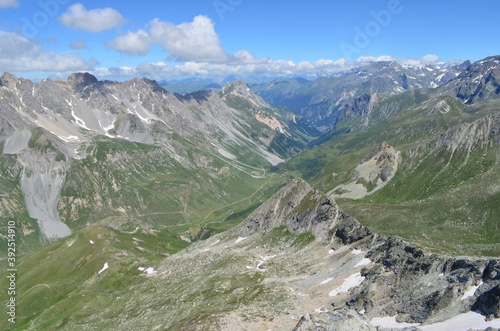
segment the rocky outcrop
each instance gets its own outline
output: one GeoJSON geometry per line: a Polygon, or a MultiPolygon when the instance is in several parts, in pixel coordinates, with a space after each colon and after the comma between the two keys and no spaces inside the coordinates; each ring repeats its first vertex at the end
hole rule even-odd
{"type": "Polygon", "coordinates": [[[75,73],[73,74],[68,77],[67,81],[75,92],[80,92],[80,93],[86,88],[98,82],[97,78],[89,73],[85,72],[86,73],[75,73]]]}
{"type": "Polygon", "coordinates": [[[392,238],[383,240],[368,252],[366,257],[375,262],[375,267],[364,269],[362,275],[367,279],[353,294],[347,303],[350,308],[376,315],[398,316],[399,322],[426,323],[446,317],[450,318],[458,314],[473,310],[481,310],[484,314],[497,317],[499,313],[498,306],[493,303],[498,296],[497,289],[500,283],[497,277],[498,270],[493,271],[500,261],[494,260],[450,257],[434,254],[427,254],[402,241],[392,238]]]}
{"type": "Polygon", "coordinates": [[[333,200],[317,190],[313,190],[311,186],[303,180],[298,178],[293,180],[256,210],[246,219],[243,229],[243,235],[247,235],[259,230],[266,233],[277,227],[284,226],[290,231],[296,234],[311,232],[320,242],[329,243],[337,241],[347,244],[358,241],[372,233],[352,217],[344,213],[333,200]]]}
{"type": "Polygon", "coordinates": [[[332,199],[314,189],[302,179],[294,179],[248,217],[242,226],[241,235],[246,236],[256,231],[269,232],[275,228],[283,226],[292,232],[297,234],[312,232],[319,241],[329,244],[336,249],[352,243],[367,250],[365,257],[370,265],[361,270],[362,284],[351,291],[345,303],[347,309],[304,315],[294,330],[333,330],[374,329],[365,324],[368,318],[384,316],[396,316],[397,323],[408,323],[418,325],[440,322],[470,311],[480,311],[486,316],[494,318],[499,317],[500,273],[500,260],[446,256],[426,253],[399,239],[376,236],[352,217],[344,213],[332,199]]]}
{"type": "Polygon", "coordinates": [[[349,183],[340,185],[331,190],[327,194],[335,198],[341,198],[360,199],[381,189],[393,178],[396,173],[401,162],[401,152],[384,142],[378,148],[373,151],[369,157],[355,168],[353,176],[353,180],[349,183]]]}
{"type": "Polygon", "coordinates": [[[479,149],[491,146],[500,143],[500,113],[485,116],[476,120],[471,123],[464,123],[449,129],[446,132],[442,133],[436,143],[436,148],[444,148],[453,152],[459,149],[470,151],[474,149],[479,149]]]}
{"type": "Polygon", "coordinates": [[[500,56],[493,56],[474,63],[471,65],[457,77],[441,88],[440,89],[441,94],[451,95],[459,99],[466,104],[473,104],[482,100],[500,97],[500,56]]]}

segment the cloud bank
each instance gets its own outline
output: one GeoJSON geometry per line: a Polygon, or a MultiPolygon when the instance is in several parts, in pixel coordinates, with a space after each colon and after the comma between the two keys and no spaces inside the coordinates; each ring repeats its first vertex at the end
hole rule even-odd
{"type": "Polygon", "coordinates": [[[194,17],[193,21],[176,25],[170,22],[165,22],[158,19],[152,20],[148,25],[147,31],[143,29],[138,30],[134,32],[130,31],[106,43],[106,47],[131,55],[145,55],[149,53],[151,46],[158,44],[166,51],[170,53],[170,58],[181,61],[183,60],[205,62],[224,62],[228,60],[228,57],[222,48],[219,37],[215,31],[213,23],[211,19],[202,15],[194,17]]]}
{"type": "Polygon", "coordinates": [[[3,45],[0,49],[0,71],[70,71],[91,70],[97,64],[96,61],[87,61],[74,54],[63,55],[52,52],[48,52],[43,49],[42,45],[17,33],[0,31],[0,41],[3,45]]]}
{"type": "Polygon", "coordinates": [[[127,21],[119,12],[112,8],[87,10],[82,4],[78,3],[68,7],[68,12],[64,13],[59,17],[59,21],[68,28],[86,31],[89,32],[97,33],[115,28],[127,21]]]}
{"type": "Polygon", "coordinates": [[[215,63],[188,61],[182,64],[170,65],[162,61],[152,63],[146,62],[134,67],[126,67],[96,68],[92,73],[102,78],[123,80],[133,77],[146,77],[158,80],[166,80],[189,77],[224,77],[232,75],[240,77],[260,77],[260,79],[293,76],[300,76],[312,78],[330,75],[365,65],[370,62],[389,61],[397,61],[403,64],[415,65],[428,64],[444,64],[434,55],[427,55],[419,59],[406,58],[398,60],[394,57],[386,55],[377,57],[367,56],[361,57],[354,61],[349,61],[343,58],[338,60],[322,59],[312,62],[306,61],[296,62],[284,60],[275,60],[268,58],[256,58],[248,50],[241,50],[230,56],[226,63],[215,63]]]}

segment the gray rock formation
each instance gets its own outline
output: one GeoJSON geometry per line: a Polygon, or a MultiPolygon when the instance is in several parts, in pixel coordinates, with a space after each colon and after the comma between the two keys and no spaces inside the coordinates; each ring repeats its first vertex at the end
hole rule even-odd
{"type": "Polygon", "coordinates": [[[334,201],[322,193],[313,189],[303,179],[294,179],[247,218],[244,224],[243,235],[247,235],[259,230],[265,233],[277,227],[284,226],[293,233],[298,234],[310,232],[321,242],[330,243],[337,241],[347,244],[357,241],[372,234],[367,228],[361,225],[353,218],[342,211],[334,201]]]}
{"type": "Polygon", "coordinates": [[[398,323],[428,324],[442,321],[463,313],[480,310],[486,317],[499,318],[500,260],[453,257],[426,253],[398,239],[378,237],[350,216],[346,214],[329,198],[320,192],[313,190],[307,183],[300,179],[295,179],[250,215],[242,226],[241,235],[247,235],[257,231],[268,232],[277,227],[284,226],[290,231],[297,234],[312,232],[319,241],[330,244],[334,248],[353,243],[368,250],[365,257],[374,263],[360,272],[365,281],[351,293],[345,304],[352,312],[340,311],[329,314],[305,315],[295,330],[347,330],[356,329],[364,317],[357,316],[353,317],[352,311],[361,312],[367,316],[395,316],[398,323]]]}
{"type": "Polygon", "coordinates": [[[492,56],[472,64],[457,77],[442,87],[440,89],[441,94],[451,95],[456,97],[466,104],[473,104],[481,100],[498,98],[500,95],[500,56],[492,56]]]}

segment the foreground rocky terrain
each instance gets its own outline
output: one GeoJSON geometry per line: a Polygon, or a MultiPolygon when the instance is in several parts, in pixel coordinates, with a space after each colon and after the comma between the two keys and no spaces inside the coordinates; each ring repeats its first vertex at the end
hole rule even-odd
{"type": "MultiPolygon", "coordinates": [[[[228,231],[192,245],[174,254],[156,249],[155,257],[145,258],[124,247],[125,236],[102,224],[78,232],[57,245],[50,245],[42,252],[24,258],[19,282],[24,290],[19,300],[22,305],[19,329],[35,330],[54,329],[66,330],[85,329],[106,330],[110,329],[165,330],[379,330],[407,327],[412,330],[444,330],[442,322],[452,326],[455,319],[468,320],[452,330],[483,329],[489,326],[500,327],[500,260],[453,257],[426,253],[398,239],[378,236],[343,212],[332,199],[313,189],[302,180],[296,178],[255,211],[240,225],[228,231]],[[60,276],[40,287],[37,271],[41,269],[29,263],[35,259],[44,264],[54,265],[54,272],[61,272],[60,276]],[[87,269],[87,274],[77,283],[64,288],[64,274],[87,269]],[[71,254],[72,262],[59,262],[67,254],[71,254]],[[50,301],[50,291],[58,296],[50,301]]],[[[154,233],[149,235],[147,243],[142,230],[131,235],[135,247],[144,252],[156,238],[154,233]]]]}

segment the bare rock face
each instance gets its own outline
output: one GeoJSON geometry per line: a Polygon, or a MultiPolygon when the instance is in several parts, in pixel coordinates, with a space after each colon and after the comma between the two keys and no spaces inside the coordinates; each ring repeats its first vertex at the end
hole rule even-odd
{"type": "Polygon", "coordinates": [[[90,86],[98,82],[97,78],[89,73],[85,72],[86,73],[77,73],[73,74],[68,77],[67,82],[70,84],[74,91],[82,92],[85,88],[90,86]]]}
{"type": "Polygon", "coordinates": [[[444,88],[451,90],[454,95],[466,104],[471,104],[485,99],[494,98],[498,98],[500,95],[500,56],[493,56],[480,61],[476,62],[471,65],[454,80],[447,84],[444,88]]]}
{"type": "MultiPolygon", "coordinates": [[[[331,198],[313,189],[303,179],[294,179],[248,217],[242,226],[242,235],[248,235],[258,231],[266,233],[277,227],[285,226],[289,231],[297,234],[312,232],[319,241],[329,244],[336,249],[353,243],[357,246],[367,250],[365,257],[370,262],[368,267],[363,268],[360,274],[363,278],[362,284],[350,292],[345,304],[347,309],[304,315],[294,330],[373,330],[365,322],[374,317],[387,316],[396,316],[397,323],[407,323],[421,325],[444,321],[460,314],[479,310],[483,315],[494,318],[499,317],[500,279],[500,260],[446,256],[426,253],[398,239],[378,237],[352,217],[344,213],[331,198]]],[[[375,153],[381,159],[383,154],[375,153]]]]}
{"type": "Polygon", "coordinates": [[[490,264],[499,262],[485,259],[453,258],[434,254],[427,254],[397,239],[389,238],[369,251],[366,256],[376,263],[375,267],[361,272],[367,280],[355,292],[348,304],[352,309],[363,310],[380,315],[397,315],[401,322],[424,323],[432,320],[438,316],[452,316],[469,311],[475,306],[484,313],[490,315],[498,314],[498,307],[490,304],[497,293],[488,289],[498,285],[500,281],[492,278],[487,271],[490,264]],[[481,310],[478,301],[484,303],[481,310]],[[487,305],[488,309],[483,308],[487,305]]]}
{"type": "Polygon", "coordinates": [[[492,114],[481,118],[471,123],[465,123],[449,129],[441,134],[436,144],[436,148],[444,148],[453,152],[459,149],[463,149],[469,152],[474,149],[484,148],[500,142],[500,114],[492,114]]]}
{"type": "Polygon", "coordinates": [[[353,180],[349,183],[340,185],[331,190],[328,194],[334,198],[343,198],[360,199],[379,190],[385,186],[395,175],[401,162],[401,152],[384,142],[372,152],[368,159],[364,161],[356,167],[353,180]]]}
{"type": "Polygon", "coordinates": [[[311,232],[320,242],[329,243],[339,241],[345,244],[352,243],[372,234],[371,232],[352,217],[344,213],[333,200],[322,193],[312,189],[308,183],[301,179],[295,179],[287,185],[248,217],[243,230],[247,234],[253,233],[258,229],[266,233],[280,226],[285,226],[290,231],[296,234],[311,232]]]}

